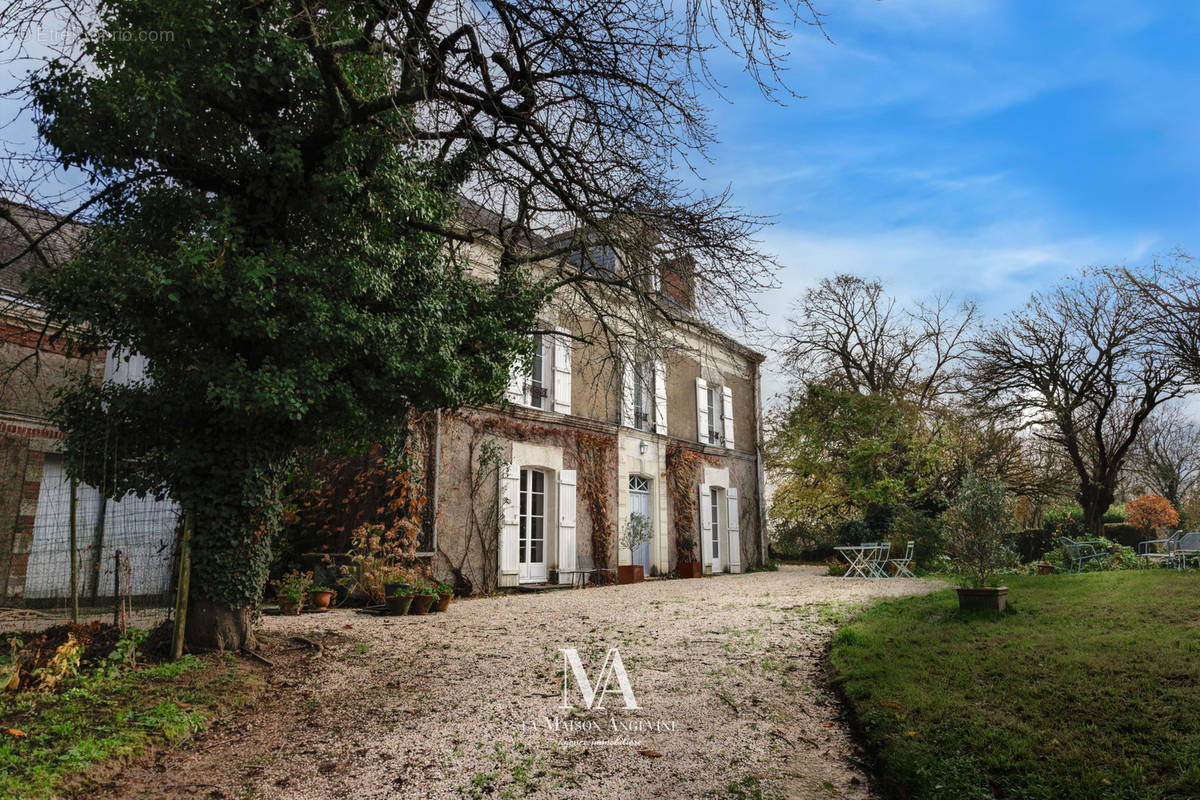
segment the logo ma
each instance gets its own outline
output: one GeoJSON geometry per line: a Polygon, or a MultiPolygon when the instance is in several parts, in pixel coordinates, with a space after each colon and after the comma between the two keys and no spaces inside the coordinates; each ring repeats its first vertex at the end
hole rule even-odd
{"type": "Polygon", "coordinates": [[[618,649],[614,647],[608,651],[594,687],[590,681],[576,648],[559,648],[564,657],[563,678],[563,704],[558,708],[567,709],[572,708],[568,695],[569,673],[573,675],[587,709],[603,709],[604,695],[609,694],[622,694],[627,711],[641,708],[637,703],[634,693],[618,649]],[[618,689],[610,688],[610,684],[615,677],[618,689]]]}

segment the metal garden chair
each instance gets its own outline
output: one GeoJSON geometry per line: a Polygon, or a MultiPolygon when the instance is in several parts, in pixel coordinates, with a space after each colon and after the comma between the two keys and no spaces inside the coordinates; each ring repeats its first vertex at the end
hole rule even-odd
{"type": "Polygon", "coordinates": [[[1180,570],[1187,569],[1189,561],[1196,561],[1200,567],[1200,533],[1193,532],[1182,535],[1175,547],[1174,553],[1175,557],[1174,564],[1180,570]]]}
{"type": "Polygon", "coordinates": [[[1086,561],[1103,562],[1108,568],[1113,569],[1108,553],[1103,542],[1095,541],[1078,541],[1065,537],[1059,537],[1066,559],[1066,565],[1067,571],[1080,573],[1086,561]]]}
{"type": "Polygon", "coordinates": [[[888,562],[895,567],[894,577],[898,577],[902,576],[909,577],[915,577],[909,568],[914,556],[915,542],[909,539],[906,546],[905,555],[901,558],[891,558],[888,562]]]}
{"type": "Polygon", "coordinates": [[[1137,544],[1138,566],[1140,570],[1150,563],[1157,561],[1163,566],[1176,566],[1175,561],[1179,558],[1178,549],[1179,542],[1183,535],[1183,531],[1178,531],[1165,538],[1142,541],[1137,544]]]}
{"type": "Polygon", "coordinates": [[[886,567],[890,554],[891,542],[878,542],[870,558],[870,566],[873,577],[882,578],[886,578],[890,577],[887,572],[886,567]]]}

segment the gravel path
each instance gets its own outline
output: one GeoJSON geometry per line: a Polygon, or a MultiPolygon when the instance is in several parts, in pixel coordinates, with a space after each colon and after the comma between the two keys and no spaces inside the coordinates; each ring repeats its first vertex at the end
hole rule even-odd
{"type": "MultiPolygon", "coordinates": [[[[324,643],[298,676],[282,681],[277,707],[235,732],[215,732],[189,751],[159,759],[157,790],[168,775],[197,797],[341,798],[642,798],[757,797],[871,797],[834,701],[823,691],[820,655],[839,619],[851,608],[875,598],[933,591],[941,584],[915,580],[847,581],[822,576],[818,568],[784,567],[777,572],[460,601],[446,613],[425,617],[372,617],[348,611],[263,619],[263,634],[281,638],[299,635],[324,643]],[[608,648],[618,647],[640,710],[626,710],[622,694],[605,695],[603,710],[587,710],[573,678],[566,689],[573,708],[564,711],[563,648],[577,648],[590,682],[597,682],[608,648]]],[[[133,781],[118,796],[140,796],[133,781]]]]}

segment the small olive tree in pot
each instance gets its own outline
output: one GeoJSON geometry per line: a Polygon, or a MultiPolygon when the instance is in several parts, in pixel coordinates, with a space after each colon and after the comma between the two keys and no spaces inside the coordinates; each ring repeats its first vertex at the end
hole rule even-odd
{"type": "Polygon", "coordinates": [[[1002,481],[972,472],[965,477],[951,505],[944,514],[948,554],[969,581],[958,590],[960,610],[1005,610],[1008,587],[987,586],[995,572],[1015,563],[1017,557],[1012,545],[1015,528],[1012,497],[1002,481]]]}
{"type": "Polygon", "coordinates": [[[637,548],[651,540],[652,534],[649,519],[644,514],[633,512],[630,516],[621,536],[620,544],[630,552],[630,564],[618,566],[618,578],[620,583],[627,583],[640,582],[644,577],[644,571],[641,565],[634,564],[637,548]]]}

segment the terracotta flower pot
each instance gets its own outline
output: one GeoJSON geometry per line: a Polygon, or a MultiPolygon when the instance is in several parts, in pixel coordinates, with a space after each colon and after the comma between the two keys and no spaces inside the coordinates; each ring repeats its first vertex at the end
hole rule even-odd
{"type": "Polygon", "coordinates": [[[681,578],[699,578],[703,576],[703,568],[699,561],[682,561],[677,564],[677,571],[681,578]]]}
{"type": "Polygon", "coordinates": [[[386,603],[389,615],[395,615],[400,616],[408,614],[413,601],[413,595],[394,595],[386,598],[386,603]]]}
{"type": "Polygon", "coordinates": [[[319,611],[328,610],[333,598],[336,593],[332,590],[320,590],[310,592],[309,596],[313,609],[319,611]]]}
{"type": "Polygon", "coordinates": [[[983,610],[1004,611],[1006,607],[1007,587],[959,587],[957,591],[960,610],[983,610]]]}
{"type": "Polygon", "coordinates": [[[437,595],[417,595],[413,597],[410,613],[418,615],[423,615],[429,613],[430,608],[437,599],[437,595]]]}
{"type": "Polygon", "coordinates": [[[1038,575],[1049,575],[1054,573],[1054,566],[1048,562],[1042,561],[1036,565],[1038,575]]]}
{"type": "Polygon", "coordinates": [[[302,601],[298,601],[288,598],[280,598],[278,602],[283,615],[292,616],[298,616],[303,605],[302,601]]]}
{"type": "Polygon", "coordinates": [[[453,598],[453,593],[448,593],[439,595],[436,605],[436,611],[443,612],[447,611],[453,598]]]}
{"type": "Polygon", "coordinates": [[[628,584],[644,581],[644,569],[642,565],[624,565],[618,567],[618,582],[622,584],[628,584]]]}

